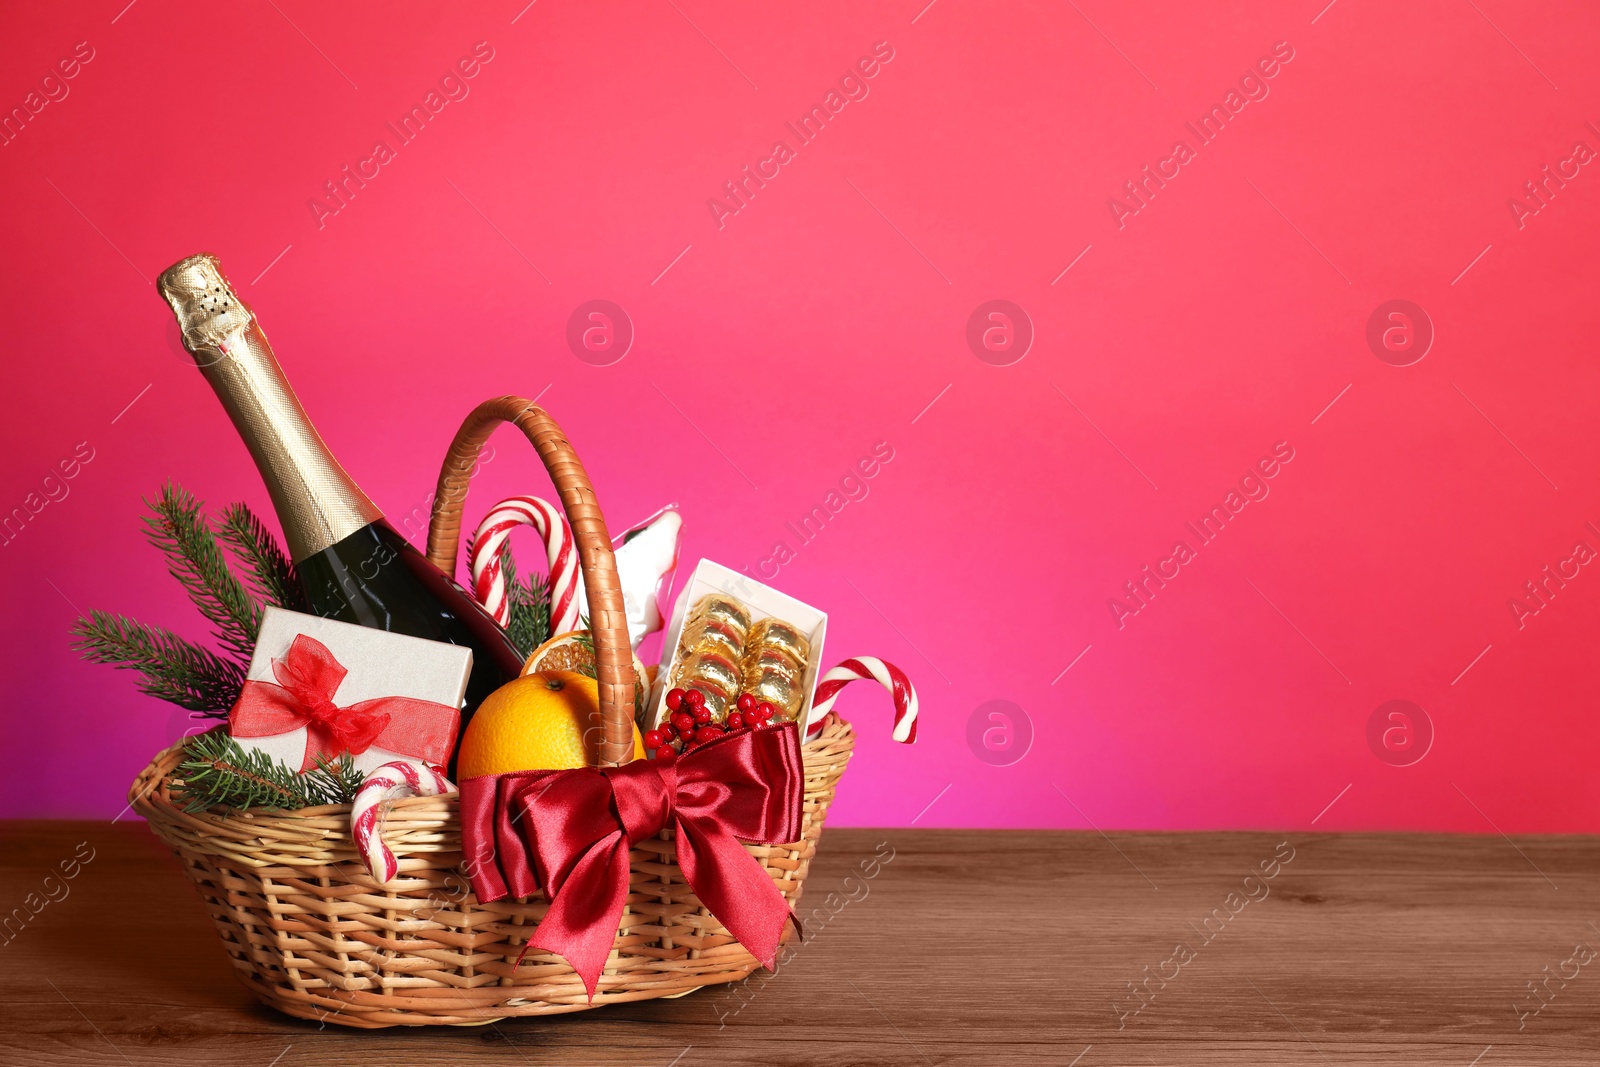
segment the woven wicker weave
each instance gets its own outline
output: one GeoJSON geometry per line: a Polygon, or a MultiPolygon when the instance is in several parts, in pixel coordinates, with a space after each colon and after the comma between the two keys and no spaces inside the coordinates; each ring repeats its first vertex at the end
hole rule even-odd
{"type": "MultiPolygon", "coordinates": [[[[224,940],[239,977],[261,1000],[289,1014],[357,1027],[482,1023],[510,1016],[555,1013],[683,993],[699,986],[742,980],[758,963],[699,903],[677,868],[670,830],[630,851],[630,893],[615,945],[591,1006],[579,978],[561,957],[532,950],[512,967],[547,906],[543,898],[482,904],[472,895],[461,865],[457,795],[396,801],[388,815],[383,836],[400,862],[398,878],[380,888],[360,864],[349,831],[349,805],[276,811],[185,813],[169,792],[178,748],[159,755],[133,785],[134,806],[183,862],[224,940]]],[[[834,789],[852,753],[851,727],[831,717],[821,736],[805,745],[805,811],[802,841],[782,846],[745,846],[762,863],[792,906],[797,903],[834,789]]]]}
{"type": "MultiPolygon", "coordinates": [[[[670,829],[630,850],[630,891],[615,943],[592,1004],[576,974],[561,956],[524,949],[529,935],[548,907],[543,897],[483,904],[473,896],[462,865],[458,795],[400,800],[389,811],[383,835],[398,860],[399,876],[380,887],[361,865],[350,832],[348,804],[290,811],[217,809],[187,814],[172,792],[179,747],[161,753],[132,785],[131,803],[182,861],[220,932],[240,980],[264,1002],[292,1015],[357,1027],[485,1023],[508,1017],[577,1011],[612,1003],[679,995],[698,987],[743,979],[758,963],[702,905],[682,878],[670,829]]],[[[631,674],[614,559],[588,480],[564,436],[544,412],[518,397],[501,397],[476,408],[457,435],[441,476],[429,542],[430,558],[449,574],[453,570],[465,487],[480,448],[498,422],[514,422],[533,440],[556,484],[578,540],[592,614],[607,734],[632,735],[631,674]]],[[[804,746],[804,815],[802,840],[779,846],[747,845],[792,906],[796,904],[834,792],[854,747],[851,727],[830,714],[820,735],[804,746]]]]}

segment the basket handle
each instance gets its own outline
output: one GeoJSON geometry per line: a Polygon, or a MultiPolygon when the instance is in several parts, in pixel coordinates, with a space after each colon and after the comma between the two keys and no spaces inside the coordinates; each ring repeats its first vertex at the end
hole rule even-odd
{"type": "Polygon", "coordinates": [[[552,479],[574,534],[587,593],[603,730],[598,762],[603,768],[627,764],[633,753],[634,676],[624,602],[611,541],[589,478],[569,441],[554,420],[533,402],[517,396],[503,396],[480,403],[462,423],[451,444],[437,483],[428,537],[428,559],[449,577],[454,577],[464,502],[481,449],[495,428],[507,422],[517,425],[533,444],[552,479]]]}

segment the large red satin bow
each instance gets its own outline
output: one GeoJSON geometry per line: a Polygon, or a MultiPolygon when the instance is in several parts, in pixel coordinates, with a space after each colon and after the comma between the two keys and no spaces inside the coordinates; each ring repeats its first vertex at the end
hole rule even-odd
{"type": "Polygon", "coordinates": [[[359,755],[373,745],[442,765],[450,758],[459,724],[459,710],[443,704],[411,697],[380,697],[339,708],[332,699],[348,672],[319,640],[299,633],[283,658],[271,660],[276,682],[246,681],[230,714],[229,733],[237,739],[278,735],[305,726],[307,740],[301,771],[312,768],[318,755],[331,759],[345,751],[359,755]]]}
{"type": "Polygon", "coordinates": [[[720,737],[675,759],[638,760],[619,768],[515,772],[460,782],[464,863],[480,902],[534,895],[542,885],[552,905],[531,936],[530,946],[564,956],[582,979],[591,999],[614,941],[629,888],[629,848],[669,827],[675,829],[677,863],[699,899],[756,958],[771,969],[791,912],[768,873],[738,842],[779,844],[800,838],[804,776],[798,727],[789,723],[720,737]]]}

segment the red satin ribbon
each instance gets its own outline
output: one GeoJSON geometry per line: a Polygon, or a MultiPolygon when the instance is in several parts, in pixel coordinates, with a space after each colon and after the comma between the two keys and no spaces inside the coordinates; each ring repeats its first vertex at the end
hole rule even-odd
{"type": "Polygon", "coordinates": [[[629,890],[629,848],[669,827],[676,830],[676,859],[690,887],[718,920],[765,966],[773,968],[785,923],[795,918],[765,869],[739,842],[778,844],[800,839],[804,775],[798,727],[789,723],[720,737],[672,760],[638,760],[619,768],[515,772],[460,782],[464,862],[479,901],[533,896],[542,886],[552,904],[530,938],[530,946],[564,956],[582,979],[591,1000],[617,933],[629,890]]]}
{"type": "Polygon", "coordinates": [[[305,726],[307,740],[301,771],[312,768],[318,755],[331,759],[345,751],[359,755],[373,745],[441,765],[449,761],[459,725],[459,710],[443,704],[411,697],[380,697],[339,708],[332,699],[348,672],[319,640],[299,633],[282,659],[272,659],[272,670],[279,683],[246,681],[230,714],[229,733],[236,738],[254,738],[277,735],[305,726]]]}

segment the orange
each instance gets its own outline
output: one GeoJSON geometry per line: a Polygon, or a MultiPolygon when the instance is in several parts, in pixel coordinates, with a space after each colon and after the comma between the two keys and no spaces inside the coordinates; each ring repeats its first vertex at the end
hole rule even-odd
{"type": "MultiPolygon", "coordinates": [[[[465,731],[458,754],[458,777],[463,779],[521,770],[582,768],[593,764],[603,732],[596,680],[571,671],[539,671],[519,677],[495,690],[480,705],[465,731]]],[[[633,759],[645,758],[642,738],[635,725],[633,759]]]]}

